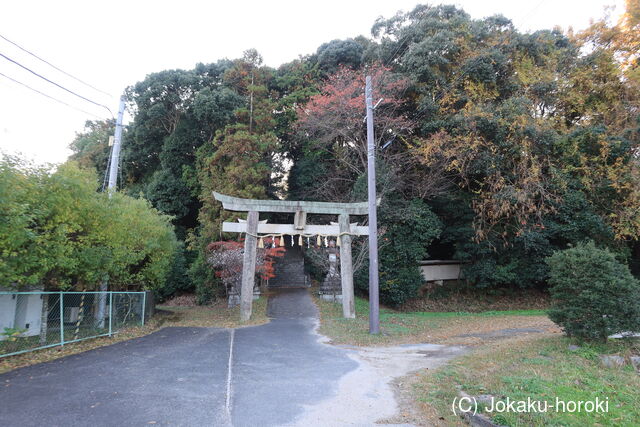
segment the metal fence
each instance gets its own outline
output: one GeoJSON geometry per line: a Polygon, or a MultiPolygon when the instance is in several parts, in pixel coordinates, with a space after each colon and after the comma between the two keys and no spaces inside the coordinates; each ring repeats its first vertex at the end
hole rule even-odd
{"type": "Polygon", "coordinates": [[[57,346],[103,336],[110,336],[128,326],[145,325],[146,292],[0,292],[0,358],[45,348],[57,346]]]}

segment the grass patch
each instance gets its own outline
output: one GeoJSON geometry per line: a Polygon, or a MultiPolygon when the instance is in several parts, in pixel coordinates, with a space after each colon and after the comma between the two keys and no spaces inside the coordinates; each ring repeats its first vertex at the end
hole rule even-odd
{"type": "Polygon", "coordinates": [[[477,316],[479,317],[490,316],[503,316],[507,315],[520,316],[546,316],[546,310],[509,310],[499,311],[493,310],[495,311],[475,312],[464,312],[466,311],[458,312],[416,312],[404,313],[406,314],[423,317],[431,317],[435,318],[442,317],[477,316]]]}
{"type": "Polygon", "coordinates": [[[229,308],[226,301],[219,301],[209,306],[167,306],[161,305],[157,307],[160,310],[171,313],[167,326],[208,327],[231,328],[260,325],[268,322],[269,320],[266,313],[268,297],[263,297],[253,301],[253,306],[251,319],[245,323],[241,323],[239,319],[240,314],[240,310],[239,306],[229,308]]]}
{"type": "Polygon", "coordinates": [[[190,327],[208,327],[231,328],[260,325],[270,321],[266,315],[267,297],[262,297],[253,302],[253,312],[250,321],[245,323],[239,323],[239,307],[228,308],[225,301],[219,301],[209,306],[182,306],[176,307],[158,306],[158,312],[143,326],[134,326],[122,329],[111,337],[102,337],[35,351],[7,357],[0,359],[0,374],[22,367],[53,360],[101,347],[143,336],[156,331],[163,327],[185,326],[190,327]]]}
{"type": "Polygon", "coordinates": [[[532,328],[547,331],[557,331],[557,327],[546,317],[543,310],[528,310],[490,311],[478,313],[462,312],[401,312],[381,307],[380,312],[381,335],[369,335],[368,330],[368,322],[369,308],[367,300],[360,298],[355,299],[356,319],[343,319],[341,304],[324,301],[316,298],[320,310],[321,320],[320,333],[331,338],[334,343],[367,346],[379,346],[412,343],[436,343],[473,345],[483,343],[485,339],[460,335],[479,334],[502,329],[517,328],[532,328]]]}
{"type": "Polygon", "coordinates": [[[463,284],[448,283],[443,286],[426,285],[422,290],[420,296],[405,303],[399,310],[409,312],[478,312],[512,310],[525,310],[534,309],[543,310],[549,307],[550,299],[548,292],[534,289],[485,289],[481,290],[471,286],[463,284]]]}
{"type": "Polygon", "coordinates": [[[636,425],[640,417],[640,395],[637,391],[640,386],[640,378],[632,367],[607,369],[600,366],[597,354],[608,353],[627,355],[638,352],[638,344],[633,344],[618,342],[584,345],[577,351],[569,351],[568,346],[571,342],[568,338],[560,336],[530,336],[498,343],[461,358],[433,373],[426,371],[419,374],[413,386],[415,398],[421,411],[447,423],[458,423],[459,419],[452,414],[451,405],[453,398],[457,396],[459,387],[471,395],[489,394],[498,399],[524,400],[545,401],[555,404],[556,398],[565,401],[584,401],[609,398],[609,413],[564,413],[551,410],[545,413],[505,413],[491,417],[498,424],[514,426],[534,425],[539,426],[553,425],[574,426],[599,425],[636,425]]]}

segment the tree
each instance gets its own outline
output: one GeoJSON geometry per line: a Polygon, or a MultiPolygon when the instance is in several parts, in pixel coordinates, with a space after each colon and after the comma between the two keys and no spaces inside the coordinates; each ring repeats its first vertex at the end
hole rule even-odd
{"type": "MultiPolygon", "coordinates": [[[[465,261],[465,277],[479,287],[500,286],[520,287],[545,285],[550,271],[543,260],[555,251],[589,238],[625,259],[633,252],[640,261],[640,192],[638,99],[640,92],[638,57],[638,0],[628,0],[626,14],[616,23],[605,17],[578,34],[554,29],[522,34],[502,15],[475,20],[458,7],[424,5],[375,22],[370,37],[324,42],[313,55],[303,56],[274,70],[264,66],[257,50],[247,50],[242,58],[197,65],[193,70],[168,70],[153,74],[128,89],[129,107],[136,117],[125,136],[123,159],[126,192],[145,195],[156,208],[170,215],[178,237],[185,240],[184,260],[204,302],[219,283],[208,266],[206,248],[211,241],[220,241],[220,222],[231,217],[212,201],[213,189],[240,197],[352,201],[362,200],[367,155],[364,116],[364,75],[373,75],[375,112],[378,193],[409,213],[418,199],[427,205],[416,210],[435,213],[442,223],[440,238],[420,240],[430,253],[465,261]]],[[[94,123],[74,142],[75,157],[84,164],[103,167],[107,125],[94,123]]],[[[393,270],[394,237],[390,237],[388,272],[401,275],[410,292],[419,278],[415,273],[393,270]]],[[[381,217],[381,232],[394,229],[396,216],[381,217]]],[[[6,208],[21,211],[17,203],[6,208]]],[[[28,224],[30,211],[21,218],[28,224]]],[[[177,255],[172,265],[182,265],[177,255]]],[[[20,183],[27,194],[32,188],[20,183]]]]}
{"type": "Polygon", "coordinates": [[[622,28],[632,28],[630,21],[614,30],[607,23],[601,22],[585,33],[575,36],[555,30],[520,35],[506,18],[498,16],[476,20],[452,6],[419,6],[412,11],[377,21],[372,31],[379,42],[379,57],[394,67],[395,71],[412,78],[414,85],[407,91],[415,106],[416,114],[409,117],[418,122],[415,153],[426,170],[444,169],[443,179],[457,186],[438,194],[432,205],[446,224],[435,251],[467,261],[464,276],[479,286],[529,285],[544,284],[548,271],[542,260],[556,249],[589,236],[622,252],[624,248],[613,240],[614,233],[620,239],[633,238],[638,197],[635,193],[637,168],[633,153],[637,151],[637,112],[633,105],[637,92],[631,78],[625,75],[625,51],[632,51],[611,41],[617,37],[622,41],[622,28]]]}
{"type": "Polygon", "coordinates": [[[54,172],[31,166],[15,158],[5,158],[0,164],[0,187],[4,202],[0,214],[3,220],[0,229],[0,286],[20,289],[27,286],[40,285],[45,289],[96,289],[104,276],[109,275],[112,289],[136,287],[140,289],[153,289],[163,283],[176,247],[176,240],[168,217],[160,214],[144,200],[136,199],[117,193],[108,198],[106,193],[96,193],[96,173],[79,168],[73,161],[61,166],[54,172]]]}
{"type": "Polygon", "coordinates": [[[233,67],[229,68],[225,74],[225,81],[245,97],[245,104],[235,110],[236,123],[227,125],[224,129],[218,131],[214,139],[201,147],[198,153],[198,178],[201,191],[200,200],[202,207],[200,212],[201,236],[207,242],[215,241],[219,231],[219,222],[226,217],[212,198],[212,191],[248,198],[265,198],[273,192],[278,167],[275,155],[278,149],[279,142],[273,130],[275,125],[274,114],[275,106],[271,99],[267,86],[268,81],[271,77],[271,70],[260,66],[262,59],[254,49],[245,52],[243,59],[235,61],[233,67]]]}
{"type": "Polygon", "coordinates": [[[335,39],[328,43],[324,43],[317,49],[316,54],[318,66],[322,71],[328,75],[336,73],[340,67],[350,68],[354,70],[359,69],[362,63],[362,58],[364,51],[363,45],[352,39],[339,40],[335,39]]]}
{"type": "Polygon", "coordinates": [[[220,231],[220,222],[230,218],[236,214],[222,211],[220,205],[213,200],[212,191],[218,192],[238,197],[263,199],[267,198],[271,175],[272,153],[277,144],[277,140],[274,135],[269,133],[261,135],[249,132],[248,126],[244,124],[228,125],[215,139],[211,144],[215,150],[211,156],[203,156],[199,168],[201,186],[203,190],[201,198],[202,207],[200,214],[200,220],[202,227],[201,236],[210,241],[214,239],[220,231]]]}
{"type": "MultiPolygon", "coordinates": [[[[209,244],[207,248],[208,254],[208,262],[216,271],[216,276],[221,279],[225,287],[226,296],[234,293],[239,295],[241,286],[244,251],[244,246],[243,242],[233,241],[217,241],[209,244]]],[[[286,248],[275,245],[272,237],[265,240],[265,248],[258,248],[256,254],[256,271],[261,278],[265,280],[275,277],[274,272],[274,258],[283,256],[286,248]]]]}
{"type": "MultiPolygon", "coordinates": [[[[196,152],[204,143],[211,140],[217,131],[235,119],[234,111],[243,104],[243,98],[224,83],[224,74],[233,64],[225,59],[212,64],[197,64],[193,70],[169,70],[149,75],[146,79],[128,88],[127,95],[131,109],[136,115],[123,144],[123,165],[126,190],[132,194],[142,193],[157,209],[171,216],[178,238],[184,241],[190,232],[198,227],[199,197],[201,190],[196,167],[196,152]]],[[[186,273],[195,257],[189,246],[180,244],[181,254],[174,257],[173,274],[168,280],[190,278],[186,273]]],[[[177,284],[166,282],[164,289],[177,289],[177,284]]]]}
{"type": "Polygon", "coordinates": [[[114,120],[106,120],[102,121],[86,121],[84,131],[76,134],[74,141],[70,144],[69,148],[74,152],[69,159],[78,163],[81,167],[93,170],[100,176],[106,174],[110,153],[109,144],[109,137],[113,134],[115,126],[114,120]]]}
{"type": "Polygon", "coordinates": [[[130,134],[123,145],[123,168],[129,190],[135,193],[143,191],[156,207],[175,217],[174,222],[181,230],[180,234],[184,235],[187,229],[196,227],[199,206],[195,164],[196,152],[203,143],[210,140],[216,131],[233,119],[233,112],[241,103],[241,98],[232,90],[223,85],[224,72],[232,65],[227,61],[219,61],[214,64],[198,64],[194,70],[171,70],[151,74],[144,80],[127,89],[127,96],[135,115],[130,134]],[[179,191],[167,191],[167,186],[179,191]],[[166,179],[168,183],[160,182],[166,179]]]}
{"type": "MultiPolygon", "coordinates": [[[[308,141],[304,153],[315,160],[327,160],[314,166],[325,171],[325,179],[317,181],[305,193],[312,198],[336,201],[346,201],[350,199],[351,191],[356,180],[365,174],[367,162],[367,149],[366,128],[363,119],[365,113],[364,102],[364,72],[343,67],[329,77],[317,95],[312,96],[306,104],[299,109],[297,126],[300,133],[300,137],[308,141]]],[[[367,68],[366,73],[372,75],[375,96],[382,99],[376,108],[376,148],[398,139],[396,146],[402,146],[402,139],[411,132],[413,123],[402,114],[403,101],[401,96],[410,82],[391,73],[389,69],[380,65],[375,65],[367,68]]],[[[396,174],[399,169],[408,170],[406,150],[393,148],[379,152],[381,160],[387,165],[389,173],[396,174]]],[[[295,181],[299,177],[294,175],[292,179],[295,188],[301,188],[295,181]]],[[[391,191],[391,188],[384,188],[383,192],[391,191]]],[[[303,156],[298,162],[305,161],[303,156]]],[[[396,182],[390,178],[387,182],[396,182]]]]}
{"type": "MultiPolygon", "coordinates": [[[[268,85],[272,75],[271,69],[261,66],[262,59],[255,50],[249,50],[226,71],[224,78],[226,83],[244,97],[244,104],[234,111],[236,123],[227,125],[222,129],[217,131],[213,140],[201,146],[197,154],[197,173],[201,207],[198,218],[200,224],[197,235],[192,240],[192,247],[198,250],[198,270],[202,272],[207,256],[206,249],[210,242],[218,240],[221,222],[231,217],[231,213],[223,212],[218,204],[213,200],[212,191],[248,198],[266,198],[274,193],[278,188],[281,166],[278,155],[279,140],[274,132],[275,122],[274,116],[275,104],[272,100],[268,85]]],[[[209,275],[207,280],[196,286],[205,291],[216,285],[209,275]]]]}
{"type": "MultiPolygon", "coordinates": [[[[379,209],[380,215],[379,237],[380,265],[379,271],[380,291],[380,298],[383,303],[393,306],[399,306],[411,298],[415,298],[424,282],[422,274],[419,268],[419,262],[428,257],[427,249],[434,239],[440,236],[442,224],[438,218],[422,200],[418,199],[406,201],[398,197],[387,199],[379,209]]],[[[363,292],[368,290],[368,268],[360,268],[355,275],[357,287],[363,292]]]]}

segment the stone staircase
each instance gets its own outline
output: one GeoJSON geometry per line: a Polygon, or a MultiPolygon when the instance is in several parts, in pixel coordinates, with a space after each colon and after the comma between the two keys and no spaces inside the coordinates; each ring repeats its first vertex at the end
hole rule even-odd
{"type": "Polygon", "coordinates": [[[310,287],[310,281],[306,276],[304,269],[304,257],[301,248],[297,246],[287,246],[286,251],[283,257],[276,258],[275,262],[274,271],[276,277],[269,280],[269,288],[281,288],[306,287],[310,287]]]}

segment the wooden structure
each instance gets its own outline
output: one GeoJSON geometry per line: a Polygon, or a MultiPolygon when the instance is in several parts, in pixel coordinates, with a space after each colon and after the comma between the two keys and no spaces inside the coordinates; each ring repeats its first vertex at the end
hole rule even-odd
{"type": "Polygon", "coordinates": [[[349,318],[355,318],[353,275],[351,241],[353,236],[369,235],[369,228],[350,223],[350,216],[363,216],[368,214],[368,203],[338,203],[320,202],[242,199],[213,192],[214,198],[222,203],[225,210],[248,212],[246,222],[224,222],[222,228],[224,232],[246,233],[245,242],[241,290],[241,321],[247,321],[251,316],[255,275],[257,241],[261,235],[274,235],[330,236],[340,237],[340,263],[342,294],[343,316],[349,318]],[[268,224],[259,221],[259,212],[295,213],[294,224],[268,224]],[[306,225],[307,214],[329,214],[338,215],[338,223],[329,225],[306,225]]]}

